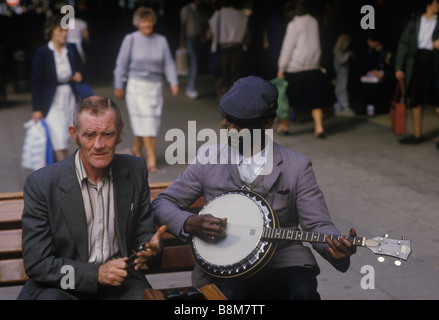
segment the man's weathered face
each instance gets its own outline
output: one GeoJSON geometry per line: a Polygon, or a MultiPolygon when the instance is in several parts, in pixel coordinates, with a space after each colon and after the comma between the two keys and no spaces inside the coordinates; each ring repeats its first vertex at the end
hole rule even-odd
{"type": "Polygon", "coordinates": [[[97,115],[95,115],[86,110],[81,113],[79,118],[80,122],[79,128],[77,131],[73,126],[70,132],[72,136],[77,142],[80,148],[80,152],[81,158],[87,173],[99,173],[106,170],[113,160],[118,140],[118,129],[116,126],[116,117],[114,112],[110,109],[100,111],[97,115]]]}

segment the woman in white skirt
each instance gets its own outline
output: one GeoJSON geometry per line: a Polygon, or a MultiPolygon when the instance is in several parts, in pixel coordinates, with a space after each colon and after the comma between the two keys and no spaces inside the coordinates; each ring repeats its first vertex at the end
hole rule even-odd
{"type": "Polygon", "coordinates": [[[126,103],[135,140],[133,150],[135,155],[141,157],[143,145],[146,151],[146,162],[149,172],[157,172],[157,165],[155,147],[156,137],[160,128],[163,103],[163,87],[162,80],[164,75],[170,84],[172,95],[177,95],[179,90],[176,66],[170,51],[168,43],[165,37],[152,31],[157,18],[155,12],[149,8],[140,7],[134,14],[133,23],[138,30],[125,36],[118,55],[114,72],[114,94],[117,99],[126,96],[126,103]],[[125,93],[124,84],[127,80],[125,93]]]}
{"type": "Polygon", "coordinates": [[[83,66],[75,44],[66,43],[67,35],[67,30],[62,28],[60,23],[62,16],[54,15],[48,18],[45,27],[45,37],[49,40],[48,44],[41,47],[36,51],[32,67],[32,79],[31,83],[32,101],[33,112],[32,117],[36,122],[41,119],[45,119],[47,123],[56,161],[60,161],[68,156],[68,143],[70,139],[68,128],[72,123],[73,112],[76,104],[76,99],[74,83],[82,81],[82,72],[83,66]]]}
{"type": "MultiPolygon", "coordinates": [[[[314,121],[314,133],[315,137],[322,139],[326,136],[324,131],[323,122],[323,107],[325,103],[325,77],[320,68],[320,61],[321,53],[319,29],[318,21],[308,13],[308,6],[311,1],[301,0],[296,3],[294,12],[294,16],[287,26],[286,33],[284,37],[280,54],[278,61],[278,78],[284,78],[288,82],[287,93],[290,106],[290,114],[294,109],[299,110],[311,110],[311,114],[314,121]]],[[[277,129],[278,133],[288,134],[289,125],[289,117],[281,122],[277,129]]]]}

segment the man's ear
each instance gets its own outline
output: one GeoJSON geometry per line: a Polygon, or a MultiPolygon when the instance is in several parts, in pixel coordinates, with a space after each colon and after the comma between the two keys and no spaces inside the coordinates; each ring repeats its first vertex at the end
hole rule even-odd
{"type": "Polygon", "coordinates": [[[72,125],[70,125],[68,129],[69,131],[69,133],[72,139],[76,142],[76,128],[72,125]]]}
{"type": "Polygon", "coordinates": [[[271,118],[264,120],[264,129],[269,129],[273,126],[274,120],[275,119],[269,119],[271,118]]]}

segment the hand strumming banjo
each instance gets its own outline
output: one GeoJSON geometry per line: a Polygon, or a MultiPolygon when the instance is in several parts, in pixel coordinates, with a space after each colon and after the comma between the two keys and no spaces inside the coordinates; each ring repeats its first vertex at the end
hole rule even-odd
{"type": "MultiPolygon", "coordinates": [[[[214,198],[206,204],[199,214],[211,214],[219,218],[227,218],[227,236],[215,242],[209,242],[199,237],[194,236],[192,240],[192,252],[196,262],[201,269],[212,276],[223,278],[249,277],[264,267],[276,250],[278,240],[288,240],[324,243],[327,236],[339,238],[342,236],[336,236],[310,232],[294,229],[279,228],[279,221],[267,201],[258,194],[247,190],[232,190],[223,193],[214,198]]],[[[410,240],[396,240],[385,237],[376,237],[369,239],[362,237],[349,238],[355,246],[366,247],[376,254],[395,257],[406,261],[411,252],[410,240]]]]}

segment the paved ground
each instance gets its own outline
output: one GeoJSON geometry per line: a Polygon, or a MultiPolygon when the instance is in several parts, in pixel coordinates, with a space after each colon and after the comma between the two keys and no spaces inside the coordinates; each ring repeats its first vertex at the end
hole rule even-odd
{"type": "MultiPolygon", "coordinates": [[[[399,145],[398,138],[389,130],[389,115],[383,115],[370,119],[360,116],[352,118],[336,117],[326,117],[324,123],[329,137],[325,140],[316,140],[312,134],[312,123],[308,117],[302,117],[290,127],[292,134],[288,136],[274,136],[277,142],[307,155],[312,159],[317,178],[323,191],[333,219],[340,230],[346,234],[351,226],[356,228],[358,235],[372,237],[388,233],[391,238],[399,239],[402,235],[411,240],[413,251],[408,261],[397,267],[393,265],[393,259],[387,258],[385,262],[379,263],[376,255],[366,248],[359,248],[352,260],[352,265],[346,274],[338,273],[325,261],[318,257],[321,273],[319,277],[319,290],[323,299],[341,300],[345,299],[362,300],[381,299],[390,300],[423,299],[439,299],[439,189],[439,150],[435,148],[434,138],[439,132],[439,123],[431,108],[424,115],[426,136],[430,139],[419,146],[399,145]],[[374,288],[362,289],[362,282],[374,288]]],[[[187,133],[188,121],[195,120],[198,131],[204,128],[220,129],[220,116],[217,110],[212,78],[205,76],[200,80],[200,98],[192,102],[182,94],[173,98],[166,87],[165,106],[161,130],[157,148],[160,170],[150,176],[150,181],[173,181],[186,165],[168,165],[165,160],[165,151],[173,141],[164,141],[165,133],[172,128],[179,128],[187,133]]],[[[30,173],[20,167],[22,145],[25,132],[22,124],[30,118],[30,94],[17,95],[9,93],[10,106],[0,109],[0,173],[0,192],[21,191],[24,179],[30,173]]],[[[189,284],[188,273],[151,278],[152,285],[158,287],[169,285],[174,286],[189,284]]],[[[122,109],[126,124],[124,138],[118,149],[123,153],[131,148],[132,136],[123,100],[116,100],[122,109]]],[[[0,288],[0,299],[15,299],[19,288],[0,288]]],[[[96,93],[112,97],[110,84],[95,87],[96,93]]]]}

